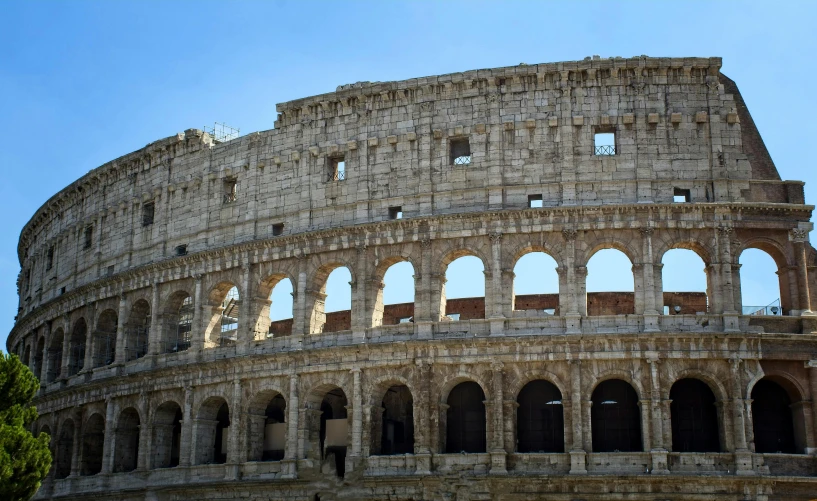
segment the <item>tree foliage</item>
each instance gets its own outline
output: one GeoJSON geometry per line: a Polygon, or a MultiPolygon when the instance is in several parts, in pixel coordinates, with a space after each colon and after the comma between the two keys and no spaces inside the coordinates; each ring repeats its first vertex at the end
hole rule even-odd
{"type": "Polygon", "coordinates": [[[13,501],[30,499],[36,492],[49,470],[52,460],[49,448],[50,437],[43,432],[35,438],[29,429],[38,415],[31,402],[39,386],[39,382],[30,369],[23,364],[16,355],[0,354],[0,499],[13,501]]]}

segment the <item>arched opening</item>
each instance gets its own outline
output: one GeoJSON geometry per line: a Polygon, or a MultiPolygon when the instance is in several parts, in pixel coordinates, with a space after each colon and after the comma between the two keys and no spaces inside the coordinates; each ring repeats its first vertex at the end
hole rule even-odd
{"type": "Polygon", "coordinates": [[[445,275],[445,281],[442,285],[442,306],[441,311],[447,319],[454,321],[485,318],[485,278],[483,262],[478,257],[471,255],[463,255],[450,262],[446,268],[445,275]]]}
{"type": "Polygon", "coordinates": [[[84,319],[80,318],[74,325],[70,339],[69,352],[68,376],[76,375],[79,371],[83,369],[86,349],[87,325],[84,319]]]}
{"type": "Polygon", "coordinates": [[[37,378],[41,379],[42,374],[43,360],[43,355],[45,347],[45,340],[43,336],[40,336],[37,342],[36,348],[33,357],[32,371],[37,378]]]}
{"type": "Polygon", "coordinates": [[[265,391],[256,397],[251,404],[248,411],[249,421],[249,440],[248,461],[281,461],[285,456],[287,430],[286,419],[286,402],[281,394],[273,391],[265,391]]]}
{"type": "Polygon", "coordinates": [[[414,304],[415,298],[414,275],[415,271],[413,265],[408,261],[401,261],[390,264],[383,275],[382,289],[377,288],[372,321],[372,326],[385,325],[394,325],[402,323],[410,323],[414,321],[414,304]]]}
{"type": "Polygon", "coordinates": [[[152,468],[164,468],[179,466],[181,429],[183,414],[181,408],[176,402],[168,401],[159,406],[155,412],[153,420],[153,433],[152,440],[154,451],[152,462],[152,468]]]}
{"type": "MultiPolygon", "coordinates": [[[[381,403],[381,408],[379,438],[379,444],[375,444],[375,453],[383,455],[410,454],[414,452],[413,398],[408,386],[403,385],[390,386],[385,393],[381,403]]],[[[378,435],[376,429],[374,435],[378,435]]]]}
{"type": "Polygon", "coordinates": [[[211,309],[210,320],[205,330],[205,338],[207,342],[207,347],[235,345],[238,339],[238,328],[241,299],[237,287],[230,282],[221,282],[211,290],[209,297],[209,305],[211,309]]]}
{"type": "Polygon", "coordinates": [[[486,452],[486,433],[485,396],[481,387],[477,382],[467,381],[459,384],[452,389],[447,398],[446,423],[446,453],[477,453],[486,452]]]}
{"type": "Polygon", "coordinates": [[[196,422],[196,437],[197,441],[196,464],[226,464],[227,457],[230,420],[229,408],[225,400],[220,397],[210,397],[202,404],[196,422]]]}
{"type": "Polygon", "coordinates": [[[558,265],[552,257],[544,252],[536,251],[526,253],[518,259],[514,267],[513,292],[513,310],[531,310],[543,312],[552,315],[559,315],[559,277],[557,271],[558,265]]]}
{"type": "Polygon", "coordinates": [[[87,421],[83,429],[82,438],[81,475],[88,476],[98,474],[102,468],[102,462],[105,426],[104,418],[99,414],[93,414],[87,421]]]}
{"type": "Polygon", "coordinates": [[[587,294],[587,316],[635,314],[634,276],[630,259],[621,251],[617,249],[607,248],[594,253],[587,264],[586,290],[587,294]]]}
{"type": "Polygon", "coordinates": [[[115,358],[118,317],[116,311],[109,309],[102,312],[98,318],[97,325],[94,335],[94,345],[93,367],[101,367],[113,363],[115,358]]]}
{"type": "Polygon", "coordinates": [[[27,344],[24,351],[23,358],[21,359],[24,364],[31,369],[31,346],[27,344]]]}
{"type": "Polygon", "coordinates": [[[190,348],[192,339],[192,323],[194,307],[192,297],[185,292],[179,291],[174,294],[170,297],[169,304],[163,319],[165,335],[165,353],[174,353],[184,351],[190,348]]]}
{"type": "Polygon", "coordinates": [[[800,452],[796,446],[794,421],[791,407],[792,401],[787,391],[778,383],[768,378],[763,378],[755,384],[751,392],[753,425],[755,449],[756,453],[785,453],[792,454],[800,452]]]}
{"type": "Polygon", "coordinates": [[[678,248],[667,251],[662,257],[662,265],[663,315],[694,314],[708,311],[709,284],[707,266],[697,253],[689,249],[678,248]],[[700,274],[695,272],[701,270],[700,274]]]}
{"type": "Polygon", "coordinates": [[[672,447],[674,452],[720,452],[720,446],[717,409],[715,395],[707,384],[697,379],[685,378],[675,382],[670,391],[670,403],[672,434],[672,447]]]}
{"type": "Polygon", "coordinates": [[[638,403],[638,397],[632,386],[623,380],[613,379],[600,383],[592,393],[591,421],[592,431],[592,446],[594,452],[633,452],[642,450],[641,423],[641,415],[638,403]]]}
{"type": "Polygon", "coordinates": [[[742,315],[782,315],[788,312],[787,301],[780,293],[785,290],[784,283],[785,276],[778,273],[778,265],[769,253],[757,248],[747,248],[739,255],[740,273],[740,288],[742,308],[742,315]]]}
{"type": "Polygon", "coordinates": [[[352,278],[350,270],[344,266],[328,265],[318,271],[317,282],[321,284],[319,290],[316,294],[311,321],[311,333],[332,332],[342,331],[351,329],[351,282],[352,278]],[[326,279],[321,280],[325,275],[326,279]]]}
{"type": "Polygon", "coordinates": [[[292,281],[287,277],[275,278],[275,282],[269,295],[270,304],[269,309],[269,319],[270,323],[267,337],[276,337],[287,336],[292,333],[293,323],[294,292],[292,281]]]}
{"type": "Polygon", "coordinates": [[[60,428],[59,438],[57,442],[57,448],[55,460],[55,471],[54,476],[58,479],[62,479],[68,477],[71,472],[71,466],[73,454],[73,445],[75,430],[75,426],[73,420],[67,419],[62,424],[60,428]]]}
{"type": "Polygon", "coordinates": [[[558,388],[550,382],[543,380],[534,380],[525,385],[519,394],[517,401],[518,405],[517,412],[517,451],[524,453],[545,453],[564,452],[564,422],[562,396],[558,388]]]}
{"type": "Polygon", "coordinates": [[[319,412],[318,443],[313,445],[317,445],[320,452],[323,464],[334,468],[337,475],[342,478],[345,473],[345,461],[349,439],[349,428],[347,410],[348,402],[345,393],[342,389],[335,387],[326,392],[320,402],[319,412]]]}
{"type": "Polygon", "coordinates": [[[47,370],[47,382],[50,383],[56,380],[56,379],[60,374],[62,361],[64,336],[62,329],[58,329],[52,333],[48,351],[47,370]]]}
{"type": "Polygon", "coordinates": [[[140,431],[140,420],[138,412],[134,408],[130,407],[122,411],[119,416],[115,432],[113,473],[116,473],[132,471],[136,469],[138,462],[140,431]]]}
{"type": "Polygon", "coordinates": [[[143,299],[139,299],[133,305],[125,327],[126,343],[126,357],[127,361],[135,360],[143,357],[147,354],[151,315],[151,311],[149,303],[143,299]]]}

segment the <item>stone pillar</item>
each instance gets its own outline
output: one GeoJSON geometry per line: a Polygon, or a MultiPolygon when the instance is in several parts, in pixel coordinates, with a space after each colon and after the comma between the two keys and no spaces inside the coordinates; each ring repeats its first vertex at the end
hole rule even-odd
{"type": "Polygon", "coordinates": [[[808,238],[808,230],[804,229],[795,229],[790,232],[790,236],[794,243],[795,249],[795,255],[797,266],[797,270],[798,294],[800,299],[799,306],[802,315],[808,315],[812,314],[811,306],[806,245],[808,238]]]}
{"type": "Polygon", "coordinates": [[[644,303],[644,310],[641,312],[644,316],[644,328],[646,332],[655,332],[660,331],[659,324],[659,312],[656,306],[656,282],[654,278],[654,259],[652,241],[653,228],[641,228],[644,261],[642,269],[642,276],[644,303]]]}
{"type": "Polygon", "coordinates": [[[72,418],[75,423],[73,441],[70,476],[75,477],[80,475],[81,471],[81,435],[84,424],[82,420],[83,414],[82,410],[79,406],[72,408],[72,418]]]}
{"type": "Polygon", "coordinates": [[[352,427],[351,457],[360,457],[362,448],[362,403],[361,372],[360,368],[355,368],[351,370],[353,377],[353,397],[352,420],[352,427]]]}
{"type": "Polygon", "coordinates": [[[312,313],[307,310],[307,306],[306,302],[307,296],[307,260],[303,255],[296,256],[298,264],[297,282],[294,286],[293,322],[292,335],[302,336],[308,333],[309,325],[309,319],[312,313]]]}
{"type": "Polygon", "coordinates": [[[66,314],[64,318],[63,337],[63,350],[59,375],[59,379],[68,379],[68,366],[70,358],[71,336],[71,327],[69,314],[66,314]]]}
{"type": "Polygon", "coordinates": [[[246,437],[246,433],[241,432],[246,430],[242,419],[245,414],[243,406],[240,380],[236,378],[233,382],[233,390],[229,430],[227,460],[227,464],[237,464],[245,461],[241,459],[247,457],[247,453],[244,447],[244,441],[241,437],[246,437]]]}
{"type": "Polygon", "coordinates": [[[415,334],[418,339],[428,339],[432,337],[432,322],[436,320],[435,314],[439,308],[433,306],[435,299],[433,292],[432,275],[433,270],[432,259],[432,245],[431,240],[427,239],[420,240],[421,252],[421,263],[419,272],[419,276],[415,281],[415,309],[414,313],[415,327],[415,334]]]}
{"type": "Polygon", "coordinates": [[[239,307],[239,322],[237,336],[238,353],[246,353],[255,337],[255,332],[256,318],[253,318],[253,300],[256,292],[252,286],[253,282],[252,273],[252,267],[247,256],[244,256],[244,265],[242,266],[241,281],[241,303],[239,307]]]}
{"type": "Polygon", "coordinates": [[[502,307],[505,297],[509,291],[504,291],[502,287],[501,242],[503,233],[495,232],[489,235],[491,243],[491,274],[490,295],[486,286],[486,301],[490,300],[491,310],[486,312],[486,316],[490,318],[504,318],[502,307]]]}
{"type": "Polygon", "coordinates": [[[142,391],[139,398],[139,404],[141,419],[139,430],[139,448],[137,460],[137,470],[145,470],[149,468],[148,460],[151,456],[150,452],[152,444],[152,427],[149,421],[150,415],[149,401],[147,392],[142,391]]]}
{"type": "Polygon", "coordinates": [[[574,359],[570,361],[571,385],[570,391],[571,407],[572,435],[572,442],[569,453],[571,460],[571,465],[570,474],[587,474],[586,461],[586,450],[584,449],[582,399],[581,390],[581,360],[574,359]]]}
{"type": "Polygon", "coordinates": [[[286,443],[285,460],[294,460],[299,458],[298,453],[299,406],[298,383],[299,376],[293,371],[289,377],[289,393],[287,405],[287,436],[286,443]]]}
{"type": "Polygon", "coordinates": [[[119,296],[116,340],[115,355],[115,363],[120,364],[124,363],[127,359],[126,352],[127,342],[125,324],[126,320],[125,319],[127,313],[126,309],[127,303],[124,293],[119,296]]]}
{"type": "Polygon", "coordinates": [[[659,360],[657,355],[646,358],[650,368],[651,389],[650,402],[650,413],[652,418],[651,425],[651,446],[652,467],[651,469],[653,474],[669,474],[668,465],[667,449],[664,440],[664,430],[663,409],[661,403],[661,391],[659,369],[659,360]]]}
{"type": "Polygon", "coordinates": [[[364,244],[360,244],[355,247],[357,258],[356,268],[353,277],[352,287],[351,310],[351,321],[352,335],[355,342],[360,343],[365,342],[366,336],[366,328],[370,326],[366,320],[366,286],[368,273],[367,272],[367,246],[364,244]]]}
{"type": "MultiPolygon", "coordinates": [[[[810,397],[812,404],[817,401],[817,360],[810,360],[805,363],[809,377],[810,397]]],[[[807,444],[807,453],[812,454],[817,454],[817,413],[812,410],[812,419],[811,423],[812,433],[812,442],[807,444]]]]}
{"type": "Polygon", "coordinates": [[[194,280],[193,315],[191,329],[191,349],[196,352],[200,351],[204,348],[205,340],[205,320],[204,307],[202,295],[202,286],[203,274],[195,274],[194,280]]]}
{"type": "Polygon", "coordinates": [[[106,409],[106,415],[104,429],[102,466],[101,473],[105,474],[113,472],[113,450],[116,433],[115,418],[114,413],[115,407],[110,396],[105,399],[106,409]]]}
{"type": "Polygon", "coordinates": [[[151,355],[155,355],[163,352],[164,350],[160,323],[159,320],[159,311],[160,307],[159,302],[159,285],[155,280],[152,285],[149,337],[148,343],[149,345],[148,350],[151,355]]]}
{"type": "Polygon", "coordinates": [[[193,392],[191,386],[185,386],[183,417],[181,429],[180,444],[180,455],[179,466],[191,466],[191,458],[194,453],[193,448],[195,446],[193,438],[193,425],[194,421],[192,408],[193,400],[193,392]]]}
{"type": "Polygon", "coordinates": [[[733,421],[736,473],[738,475],[750,475],[754,474],[753,468],[752,455],[748,448],[746,436],[745,409],[745,402],[743,398],[743,379],[741,375],[741,368],[742,360],[736,356],[730,360],[731,370],[731,384],[733,421]]]}
{"type": "Polygon", "coordinates": [[[40,369],[39,379],[42,386],[46,385],[48,380],[48,374],[50,366],[49,348],[52,341],[52,322],[45,322],[44,345],[42,353],[42,361],[40,369]]]}
{"type": "Polygon", "coordinates": [[[507,457],[504,445],[504,417],[503,413],[504,407],[504,376],[503,371],[504,367],[502,363],[497,361],[491,365],[492,375],[493,399],[492,403],[493,411],[488,417],[491,421],[491,425],[492,435],[489,447],[491,458],[490,474],[495,475],[502,475],[507,474],[507,457]]]}
{"type": "Polygon", "coordinates": [[[577,235],[577,230],[565,229],[561,232],[566,243],[565,252],[565,261],[564,266],[566,270],[567,300],[569,304],[559,306],[565,319],[566,329],[566,334],[576,334],[581,333],[581,311],[579,305],[579,288],[577,282],[575,263],[575,242],[577,235]]]}
{"type": "Polygon", "coordinates": [[[415,425],[415,440],[416,474],[421,475],[430,474],[431,460],[431,414],[436,411],[431,406],[431,365],[429,361],[418,361],[416,373],[417,403],[413,408],[413,417],[415,425]]]}
{"type": "Polygon", "coordinates": [[[734,297],[734,286],[732,276],[732,265],[731,236],[734,228],[722,226],[718,228],[720,255],[721,286],[720,293],[723,298],[723,310],[724,330],[727,332],[739,332],[738,319],[739,312],[736,308],[734,297]]]}
{"type": "Polygon", "coordinates": [[[84,358],[83,366],[80,372],[87,372],[93,369],[93,358],[96,342],[95,342],[97,327],[97,312],[96,305],[94,304],[89,307],[90,312],[88,319],[86,337],[85,357],[84,358]]]}

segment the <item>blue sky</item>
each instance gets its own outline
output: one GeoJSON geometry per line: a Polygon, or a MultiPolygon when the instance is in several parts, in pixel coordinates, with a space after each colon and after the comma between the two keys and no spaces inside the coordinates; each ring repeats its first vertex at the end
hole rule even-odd
{"type": "MultiPolygon", "coordinates": [[[[0,185],[0,207],[5,231],[0,236],[0,341],[12,327],[17,304],[15,283],[19,268],[15,247],[22,226],[45,200],[92,168],[178,131],[219,121],[240,127],[242,133],[273,128],[276,103],[334,90],[337,85],[365,80],[386,81],[497,66],[582,59],[587,56],[723,56],[723,71],[738,84],[783,179],[806,180],[806,201],[817,202],[817,187],[812,143],[817,134],[817,106],[811,92],[817,69],[811,58],[817,47],[815,2],[453,2],[236,2],[184,1],[162,2],[16,2],[4,0],[0,16],[0,130],[0,167],[5,179],[0,185]]],[[[754,291],[749,302],[771,301],[762,275],[743,278],[754,291]]],[[[468,296],[479,285],[449,279],[449,292],[468,296]]],[[[612,289],[632,278],[606,276],[612,289]]],[[[590,281],[606,274],[591,270],[590,281]]]]}

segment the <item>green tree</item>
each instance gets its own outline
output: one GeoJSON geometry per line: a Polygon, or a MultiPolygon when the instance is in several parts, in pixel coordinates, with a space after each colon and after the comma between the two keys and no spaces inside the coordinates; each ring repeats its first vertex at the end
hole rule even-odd
{"type": "Polygon", "coordinates": [[[37,438],[30,431],[30,426],[39,415],[31,402],[39,386],[39,382],[32,372],[19,359],[16,355],[0,354],[0,499],[11,501],[28,500],[35,494],[49,470],[52,460],[49,448],[50,436],[41,432],[37,438]]]}

